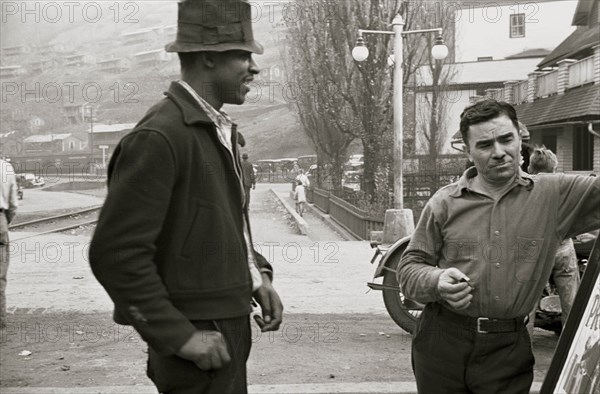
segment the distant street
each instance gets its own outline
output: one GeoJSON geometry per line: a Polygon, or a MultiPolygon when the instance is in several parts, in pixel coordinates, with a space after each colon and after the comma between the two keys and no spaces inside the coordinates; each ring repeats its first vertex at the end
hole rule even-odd
{"type": "MultiPolygon", "coordinates": [[[[310,213],[304,215],[311,229],[308,236],[299,235],[287,212],[276,200],[270,188],[283,192],[291,190],[290,184],[271,185],[260,183],[252,193],[251,216],[256,247],[274,263],[276,286],[285,304],[285,320],[279,333],[263,334],[255,330],[253,349],[249,363],[249,384],[254,385],[310,384],[376,382],[414,382],[410,362],[411,337],[396,326],[387,315],[380,292],[367,291],[366,282],[371,280],[374,269],[370,264],[371,251],[366,241],[347,241],[310,213]]],[[[1,334],[0,376],[3,388],[21,386],[83,387],[114,386],[151,386],[145,375],[144,344],[130,328],[114,325],[111,320],[111,302],[90,272],[85,255],[89,240],[88,236],[59,234],[29,237],[35,234],[14,232],[10,235],[15,240],[9,273],[8,292],[9,325],[1,334]],[[31,351],[31,355],[19,355],[23,350],[31,351]]],[[[553,333],[536,330],[534,341],[537,362],[535,380],[541,382],[557,340],[553,333]]],[[[30,197],[53,193],[36,190],[30,197]]]]}

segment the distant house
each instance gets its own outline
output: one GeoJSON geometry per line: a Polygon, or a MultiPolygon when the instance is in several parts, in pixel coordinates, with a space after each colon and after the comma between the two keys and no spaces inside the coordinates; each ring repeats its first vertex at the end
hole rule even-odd
{"type": "Polygon", "coordinates": [[[28,137],[23,140],[24,154],[37,154],[58,153],[78,151],[82,151],[85,147],[85,141],[73,134],[69,133],[62,134],[51,134],[33,135],[28,137]]]}
{"type": "Polygon", "coordinates": [[[153,28],[152,29],[156,35],[160,40],[160,41],[169,42],[174,41],[176,37],[177,29],[177,25],[174,24],[172,25],[157,26],[153,28]]]}
{"type": "Polygon", "coordinates": [[[23,75],[27,72],[25,68],[19,65],[15,65],[13,66],[0,66],[0,79],[5,79],[18,77],[23,75]]]}
{"type": "Polygon", "coordinates": [[[52,58],[48,58],[46,59],[30,63],[28,67],[31,73],[36,74],[42,73],[47,70],[51,69],[57,66],[57,62],[53,59],[52,58]]]}
{"type": "Polygon", "coordinates": [[[121,34],[120,38],[121,38],[123,44],[127,46],[135,45],[137,44],[146,43],[156,38],[156,35],[153,29],[144,29],[135,31],[121,34]]]}
{"type": "Polygon", "coordinates": [[[128,123],[126,124],[94,124],[93,127],[88,128],[88,135],[89,145],[94,147],[95,152],[101,150],[104,145],[105,153],[110,157],[114,149],[121,139],[135,127],[136,123],[128,123]]]}
{"type": "Polygon", "coordinates": [[[89,121],[90,111],[92,107],[87,103],[76,103],[65,102],[63,105],[63,114],[67,119],[72,124],[89,121]]]}
{"type": "Polygon", "coordinates": [[[68,46],[62,43],[57,43],[55,44],[51,44],[39,46],[37,48],[37,53],[40,55],[44,56],[62,53],[66,52],[68,50],[68,46]]]}
{"type": "Polygon", "coordinates": [[[115,59],[108,59],[97,62],[97,69],[103,72],[113,74],[119,74],[124,72],[131,68],[131,61],[125,58],[117,58],[115,59]]]}
{"type": "Polygon", "coordinates": [[[20,132],[13,130],[5,133],[0,133],[0,157],[8,157],[21,155],[23,152],[23,145],[21,141],[20,132]]]}
{"type": "Polygon", "coordinates": [[[156,50],[146,51],[137,53],[133,55],[133,59],[137,65],[148,66],[157,66],[164,63],[169,62],[173,57],[163,49],[158,49],[156,50]]]}
{"type": "Polygon", "coordinates": [[[94,56],[87,54],[77,54],[73,55],[64,56],[63,58],[65,62],[64,66],[69,67],[80,67],[86,65],[91,65],[96,63],[96,59],[94,56]]]}
{"type": "Polygon", "coordinates": [[[19,46],[3,47],[1,51],[2,55],[2,57],[9,57],[23,55],[31,53],[31,47],[30,47],[26,45],[21,45],[19,46]]]}

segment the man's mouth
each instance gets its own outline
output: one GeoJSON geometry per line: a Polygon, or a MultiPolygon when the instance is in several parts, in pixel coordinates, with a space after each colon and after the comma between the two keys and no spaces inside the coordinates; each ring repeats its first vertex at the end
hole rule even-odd
{"type": "Polygon", "coordinates": [[[255,78],[246,78],[242,80],[242,86],[244,87],[245,93],[248,93],[251,89],[251,84],[254,79],[255,78]]]}

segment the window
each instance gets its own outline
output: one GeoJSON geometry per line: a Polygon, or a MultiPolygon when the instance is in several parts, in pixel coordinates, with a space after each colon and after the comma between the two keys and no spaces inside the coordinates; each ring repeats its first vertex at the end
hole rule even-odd
{"type": "Polygon", "coordinates": [[[544,134],[542,137],[542,145],[549,149],[554,153],[557,153],[557,135],[555,134],[544,134]]]}
{"type": "Polygon", "coordinates": [[[573,142],[573,171],[588,171],[593,170],[593,149],[594,143],[592,134],[588,132],[586,126],[579,126],[574,129],[573,142]]]}
{"type": "Polygon", "coordinates": [[[70,141],[69,144],[69,148],[70,150],[74,150],[75,144],[73,141],[70,141]]]}
{"type": "Polygon", "coordinates": [[[484,57],[478,57],[477,60],[478,62],[485,61],[493,61],[493,57],[491,56],[488,56],[484,57]]]}
{"type": "Polygon", "coordinates": [[[525,37],[525,14],[511,14],[510,17],[510,38],[514,38],[525,37]]]}

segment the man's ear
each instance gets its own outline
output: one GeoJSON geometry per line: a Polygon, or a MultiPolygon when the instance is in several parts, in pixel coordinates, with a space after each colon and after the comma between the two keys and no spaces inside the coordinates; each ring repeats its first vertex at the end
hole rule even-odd
{"type": "Polygon", "coordinates": [[[211,69],[215,68],[217,57],[218,53],[214,52],[206,51],[199,53],[199,59],[198,59],[202,64],[204,68],[211,69]]]}

